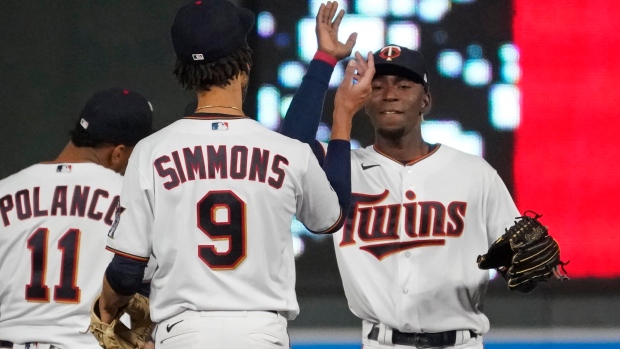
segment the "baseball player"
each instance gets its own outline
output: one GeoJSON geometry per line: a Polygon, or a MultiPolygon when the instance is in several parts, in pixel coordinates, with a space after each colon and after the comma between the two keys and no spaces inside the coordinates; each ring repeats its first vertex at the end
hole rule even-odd
{"type": "MultiPolygon", "coordinates": [[[[273,348],[288,347],[287,321],[295,318],[299,311],[295,293],[295,267],[290,228],[294,215],[316,234],[332,233],[340,228],[350,199],[350,139],[333,137],[325,161],[333,164],[331,173],[325,174],[308,145],[272,132],[244,114],[242,104],[252,63],[246,36],[254,24],[254,16],[249,10],[237,7],[225,0],[193,1],[180,9],[172,27],[172,39],[177,57],[175,73],[180,84],[197,92],[198,102],[195,113],[176,122],[138,143],[130,159],[121,194],[119,225],[109,234],[108,249],[116,254],[106,272],[99,307],[102,321],[108,323],[135,291],[145,265],[151,254],[157,257],[158,267],[153,276],[150,300],[151,318],[158,324],[154,337],[157,348],[203,347],[226,348],[273,348]]],[[[349,70],[339,98],[359,101],[339,108],[337,112],[347,124],[370,94],[371,75],[360,77],[358,83],[353,85],[353,70],[349,70]]]]}
{"type": "Polygon", "coordinates": [[[87,330],[90,319],[90,305],[101,290],[100,281],[113,254],[105,250],[107,234],[115,218],[115,209],[118,205],[123,173],[134,145],[152,131],[152,112],[149,102],[137,92],[114,88],[95,93],[86,104],[65,148],[54,161],[36,164],[0,181],[0,308],[0,348],[99,348],[98,343],[87,330]]]}
{"type": "MultiPolygon", "coordinates": [[[[344,227],[333,235],[338,264],[349,306],[352,312],[362,320],[362,340],[364,348],[482,348],[482,335],[489,330],[489,321],[481,311],[489,273],[478,269],[475,261],[520,215],[506,187],[494,169],[482,158],[467,154],[442,144],[428,144],[421,136],[422,115],[430,110],[431,102],[427,69],[421,53],[401,46],[389,45],[368,56],[368,62],[358,53],[353,64],[361,74],[374,62],[375,70],[371,96],[364,108],[375,129],[374,145],[351,151],[352,193],[351,205],[344,227]]],[[[330,77],[328,60],[318,57],[310,66],[307,73],[314,79],[305,79],[300,89],[313,90],[314,94],[297,94],[290,108],[311,105],[318,101],[308,97],[322,97],[330,77]]],[[[330,25],[337,3],[328,2],[316,18],[319,49],[338,59],[345,58],[333,48],[344,47],[336,40],[337,26],[330,25]]],[[[306,113],[288,114],[283,129],[285,134],[299,136],[302,129],[311,135],[320,118],[320,110],[305,108],[306,113]]],[[[302,140],[319,148],[314,139],[297,137],[302,140]]],[[[342,126],[333,124],[334,133],[342,126]]]]}

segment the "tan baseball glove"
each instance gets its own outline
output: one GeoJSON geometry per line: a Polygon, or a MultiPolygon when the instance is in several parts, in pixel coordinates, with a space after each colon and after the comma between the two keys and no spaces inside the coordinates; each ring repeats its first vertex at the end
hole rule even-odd
{"type": "Polygon", "coordinates": [[[100,318],[99,309],[99,296],[95,301],[91,309],[91,323],[88,330],[93,334],[102,348],[107,349],[143,349],[152,332],[153,324],[150,318],[148,298],[136,293],[125,307],[121,308],[116,316],[110,324],[103,323],[100,318]],[[131,320],[131,330],[120,321],[120,317],[125,313],[129,315],[131,320]]]}

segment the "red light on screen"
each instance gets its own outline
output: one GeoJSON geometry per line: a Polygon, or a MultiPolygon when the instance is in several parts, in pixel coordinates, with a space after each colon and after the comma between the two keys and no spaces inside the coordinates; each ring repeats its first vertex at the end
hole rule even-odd
{"type": "Polygon", "coordinates": [[[522,94],[522,122],[515,136],[515,196],[520,210],[530,209],[545,214],[540,220],[550,227],[550,233],[561,243],[563,260],[572,260],[567,268],[570,277],[620,277],[620,255],[617,251],[620,241],[618,230],[620,217],[620,146],[618,140],[620,127],[620,2],[608,1],[591,1],[569,2],[562,0],[550,0],[542,2],[527,0],[515,0],[514,38],[521,53],[522,78],[519,84],[522,94]]]}

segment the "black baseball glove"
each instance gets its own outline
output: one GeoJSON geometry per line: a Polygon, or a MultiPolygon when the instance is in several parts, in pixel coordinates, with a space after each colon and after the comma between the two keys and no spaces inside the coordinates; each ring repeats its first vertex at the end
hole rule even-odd
{"type": "Polygon", "coordinates": [[[525,293],[532,291],[540,282],[555,277],[561,280],[568,279],[564,267],[565,263],[560,260],[560,249],[556,240],[548,234],[548,229],[537,220],[542,216],[530,211],[526,211],[523,216],[517,218],[514,225],[506,230],[504,234],[493,243],[485,255],[478,256],[477,262],[480,269],[497,269],[507,280],[509,289],[525,293]],[[528,212],[532,213],[534,217],[526,215],[528,212]]]}

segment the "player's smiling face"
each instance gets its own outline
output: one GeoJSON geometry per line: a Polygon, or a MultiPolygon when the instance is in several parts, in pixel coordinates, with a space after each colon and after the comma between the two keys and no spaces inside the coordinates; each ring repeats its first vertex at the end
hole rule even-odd
{"type": "Polygon", "coordinates": [[[419,127],[421,120],[421,112],[424,112],[424,108],[430,104],[430,97],[424,90],[422,85],[403,77],[392,75],[384,75],[375,77],[372,82],[372,91],[371,96],[366,105],[365,110],[378,134],[388,138],[399,138],[413,129],[419,127]]]}

